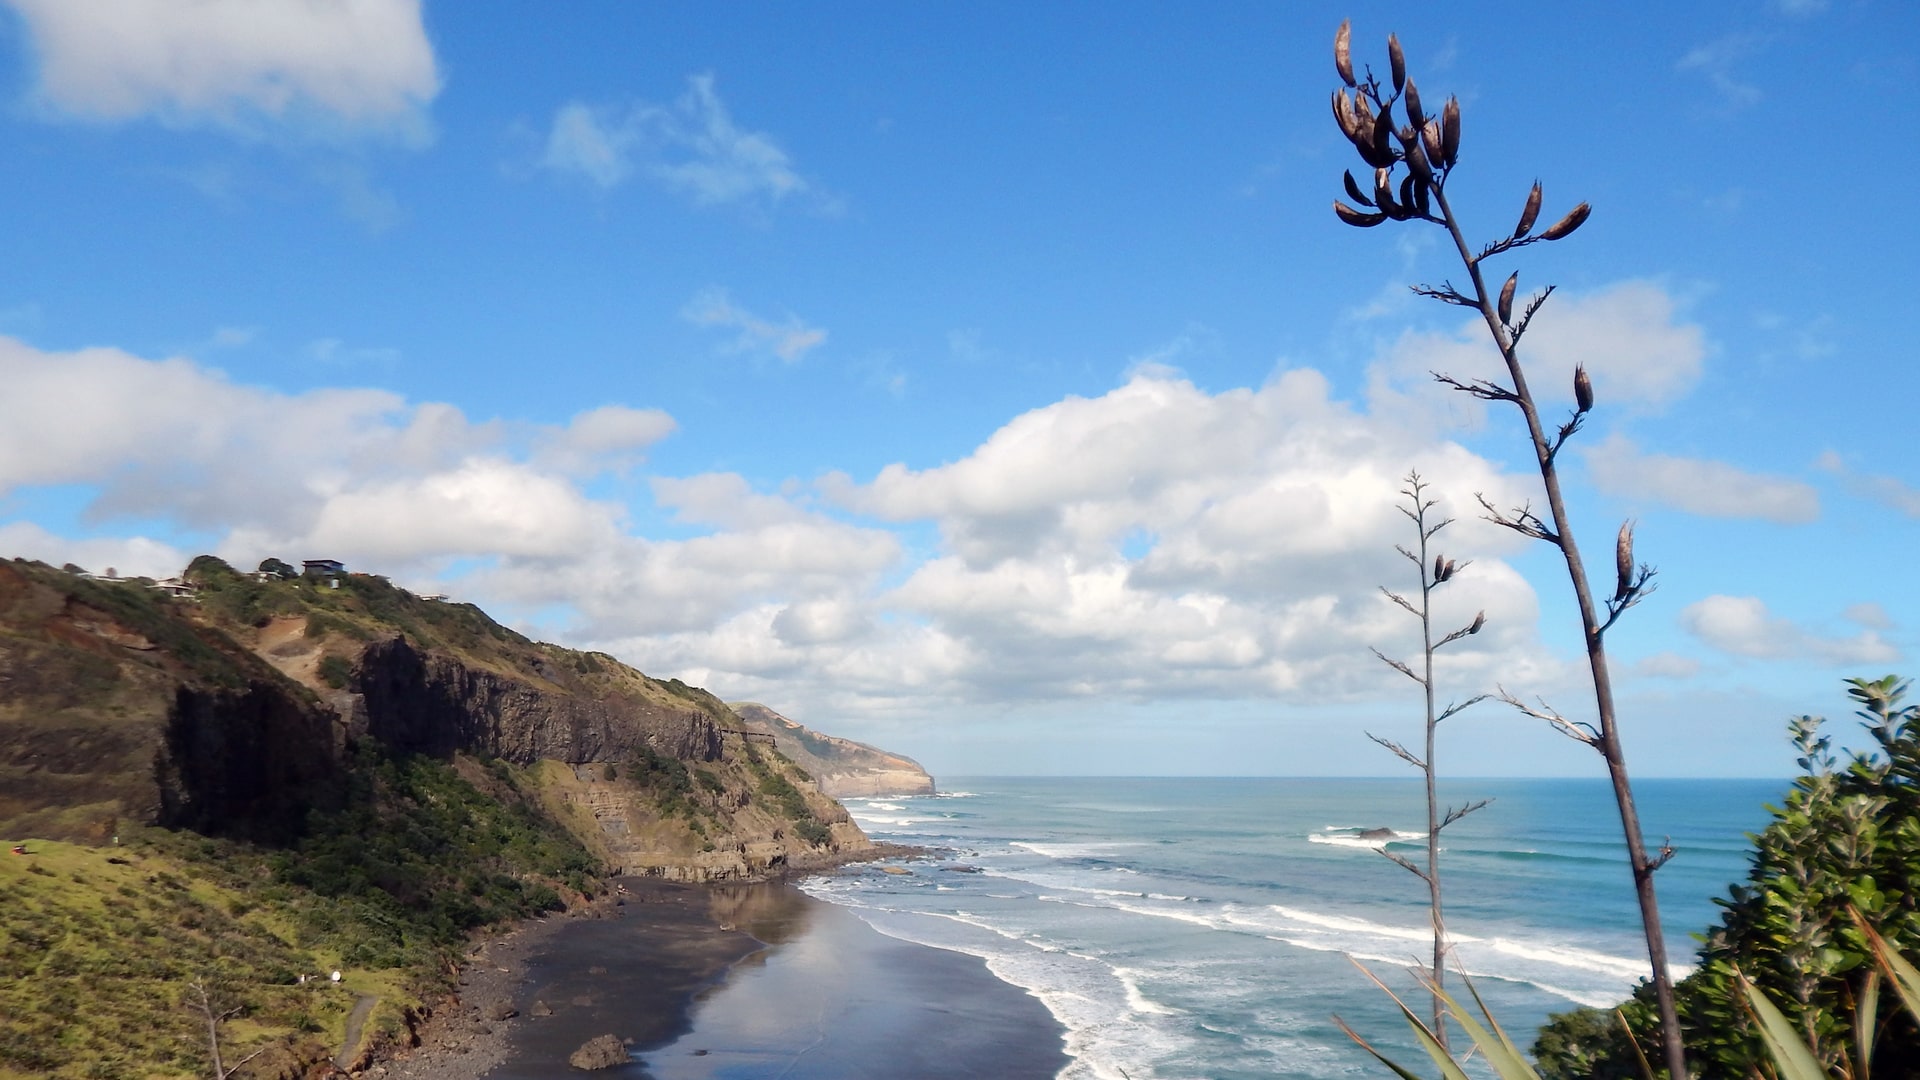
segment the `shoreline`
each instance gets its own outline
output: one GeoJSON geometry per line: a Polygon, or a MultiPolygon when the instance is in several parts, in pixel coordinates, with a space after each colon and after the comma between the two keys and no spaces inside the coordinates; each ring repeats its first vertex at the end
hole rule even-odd
{"type": "Polygon", "coordinates": [[[610,1077],[700,1080],[746,1064],[779,1061],[781,1074],[794,1077],[995,1076],[1051,1077],[1068,1064],[1062,1026],[1027,991],[998,979],[975,957],[891,938],[868,926],[852,911],[802,893],[788,878],[753,884],[698,885],[628,877],[621,891],[570,913],[529,921],[474,945],[461,972],[457,994],[417,1027],[418,1047],[366,1065],[357,1075],[406,1080],[532,1080],[578,1074],[566,1058],[588,1040],[611,1033],[637,1058],[597,1073],[610,1077]],[[902,1073],[900,1060],[916,1051],[926,1057],[902,1073]]]}

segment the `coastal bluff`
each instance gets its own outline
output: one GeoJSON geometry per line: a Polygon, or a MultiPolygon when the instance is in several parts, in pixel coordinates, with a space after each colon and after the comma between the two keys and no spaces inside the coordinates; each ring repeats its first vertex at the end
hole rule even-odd
{"type": "Polygon", "coordinates": [[[337,810],[349,796],[357,746],[448,761],[477,777],[493,761],[523,769],[545,810],[612,871],[688,881],[746,880],[859,858],[874,847],[832,796],[856,759],[875,790],[931,782],[910,760],[792,726],[767,733],[703,689],[647,676],[609,656],[533,641],[497,623],[475,606],[415,595],[371,574],[248,575],[203,555],[168,589],[142,579],[108,579],[22,560],[0,561],[0,834],[105,844],[124,827],[154,824],[246,839],[276,840],[298,833],[311,812],[337,810]]]}
{"type": "Polygon", "coordinates": [[[736,701],[729,706],[747,729],[777,738],[782,751],[809,772],[825,795],[835,798],[929,795],[936,792],[934,778],[915,760],[860,742],[816,732],[762,704],[736,701]]]}

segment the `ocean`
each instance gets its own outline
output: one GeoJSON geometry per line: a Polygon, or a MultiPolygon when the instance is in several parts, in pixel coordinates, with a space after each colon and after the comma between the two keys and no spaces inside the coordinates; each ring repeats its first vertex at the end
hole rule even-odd
{"type": "MultiPolygon", "coordinates": [[[[1399,990],[1413,987],[1400,970],[1430,951],[1425,886],[1377,850],[1382,844],[1419,862],[1423,858],[1424,798],[1418,781],[1378,779],[1063,778],[955,778],[935,796],[843,800],[873,838],[941,849],[938,861],[910,863],[908,875],[861,869],[804,880],[806,893],[846,908],[888,936],[981,957],[995,976],[1035,995],[1067,1030],[1068,1080],[1378,1076],[1385,1072],[1333,1025],[1334,1014],[1414,1067],[1427,1062],[1389,1001],[1353,964],[1363,962],[1399,990]],[[1362,839],[1361,830],[1394,829],[1393,840],[1362,839]]],[[[1461,780],[1443,785],[1443,801],[1495,800],[1445,832],[1442,873],[1455,954],[1499,1019],[1526,1046],[1547,1015],[1581,1004],[1607,1006],[1627,996],[1647,966],[1610,788],[1597,780],[1461,780]]],[[[1718,918],[1713,900],[1747,873],[1749,841],[1790,787],[1786,780],[1646,780],[1635,784],[1644,827],[1654,845],[1667,836],[1678,854],[1658,875],[1662,915],[1677,976],[1687,970],[1701,933],[1718,918]]]]}

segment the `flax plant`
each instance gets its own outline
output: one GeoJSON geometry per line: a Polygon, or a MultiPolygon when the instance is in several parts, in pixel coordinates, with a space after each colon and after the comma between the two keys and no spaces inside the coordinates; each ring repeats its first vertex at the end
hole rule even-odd
{"type": "Polygon", "coordinates": [[[1441,830],[1491,801],[1479,800],[1440,812],[1436,790],[1436,739],[1439,723],[1489,696],[1482,694],[1437,711],[1433,660],[1438,649],[1478,632],[1485,626],[1485,612],[1479,612],[1471,623],[1434,640],[1431,600],[1433,592],[1467,566],[1436,552],[1430,554],[1431,541],[1453,521],[1429,517],[1437,503],[1426,496],[1426,485],[1417,471],[1409,473],[1403,493],[1409,504],[1399,508],[1413,524],[1417,542],[1414,548],[1396,544],[1396,550],[1415,565],[1419,579],[1418,603],[1383,586],[1386,597],[1419,620],[1422,634],[1421,670],[1416,671],[1411,665],[1372,649],[1375,656],[1422,687],[1424,694],[1424,753],[1416,755],[1397,742],[1368,732],[1368,737],[1420,771],[1424,777],[1427,815],[1425,867],[1397,853],[1381,848],[1381,853],[1422,880],[1428,888],[1433,937],[1431,966],[1421,978],[1430,990],[1433,1022],[1430,1028],[1444,1050],[1447,1046],[1446,1005],[1444,992],[1445,960],[1448,947],[1444,924],[1439,853],[1441,830]]]}
{"type": "Polygon", "coordinates": [[[1661,1025],[1661,1047],[1671,1080],[1686,1080],[1687,1070],[1654,885],[1654,873],[1673,853],[1667,846],[1650,855],[1643,839],[1618,726],[1604,638],[1618,617],[1650,591],[1653,569],[1634,562],[1632,522],[1622,525],[1615,546],[1617,583],[1611,596],[1596,600],[1565,506],[1556,456],[1579,429],[1594,403],[1592,386],[1583,367],[1574,373],[1575,411],[1555,429],[1543,420],[1527,382],[1518,347],[1533,317],[1552,292],[1551,286],[1529,298],[1516,314],[1517,270],[1495,291],[1488,287],[1484,268],[1490,260],[1538,242],[1563,240],[1587,221],[1591,207],[1584,201],[1539,233],[1534,232],[1542,205],[1542,185],[1533,184],[1514,229],[1475,251],[1448,199],[1448,187],[1460,158],[1461,108],[1450,96],[1436,115],[1426,112],[1396,37],[1388,37],[1389,77],[1385,84],[1370,68],[1357,78],[1350,55],[1350,23],[1343,22],[1335,38],[1335,64],[1343,86],[1332,92],[1335,121],[1372,174],[1364,186],[1349,170],[1343,177],[1348,202],[1334,201],[1334,213],[1348,225],[1370,229],[1387,221],[1423,221],[1446,230],[1468,278],[1465,287],[1416,285],[1415,293],[1478,312],[1504,362],[1507,379],[1462,379],[1435,371],[1439,382],[1480,399],[1513,404],[1522,414],[1545,489],[1549,513],[1543,518],[1527,505],[1503,511],[1481,496],[1489,519],[1524,536],[1550,544],[1562,554],[1578,606],[1596,706],[1596,724],[1568,720],[1543,702],[1533,707],[1502,691],[1501,699],[1595,749],[1606,763],[1620,817],[1641,915],[1661,1025]],[[1396,107],[1404,114],[1405,123],[1395,122],[1396,107]]]}

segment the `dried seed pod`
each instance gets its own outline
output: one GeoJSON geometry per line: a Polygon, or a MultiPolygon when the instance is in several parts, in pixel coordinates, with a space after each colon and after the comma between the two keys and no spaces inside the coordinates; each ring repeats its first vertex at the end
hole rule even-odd
{"type": "Polygon", "coordinates": [[[1445,580],[1445,560],[1443,555],[1436,554],[1434,560],[1432,576],[1436,584],[1445,580]]]}
{"type": "Polygon", "coordinates": [[[1472,623],[1466,628],[1466,632],[1470,635],[1477,634],[1484,626],[1486,622],[1486,616],[1483,609],[1476,616],[1472,623]]]}
{"type": "Polygon", "coordinates": [[[1455,573],[1456,569],[1456,564],[1454,560],[1450,558],[1446,560],[1445,569],[1445,578],[1450,580],[1455,573]]]}
{"type": "Polygon", "coordinates": [[[1423,180],[1431,179],[1432,171],[1430,164],[1421,144],[1421,140],[1412,129],[1406,129],[1400,136],[1403,149],[1403,159],[1412,173],[1423,180]]]}
{"type": "Polygon", "coordinates": [[[1578,229],[1589,217],[1591,210],[1589,203],[1583,202],[1541,234],[1542,239],[1551,241],[1563,238],[1578,229]]]}
{"type": "Polygon", "coordinates": [[[1543,192],[1541,184],[1537,180],[1532,188],[1513,236],[1516,240],[1526,236],[1536,221],[1542,202],[1543,192]]]}
{"type": "Polygon", "coordinates": [[[1364,228],[1376,226],[1387,219],[1386,213],[1364,213],[1356,210],[1337,200],[1333,204],[1336,215],[1345,223],[1351,226],[1364,228]]]}
{"type": "Polygon", "coordinates": [[[1393,196],[1393,187],[1390,168],[1376,168],[1375,179],[1374,201],[1378,209],[1390,217],[1400,220],[1400,209],[1393,196]]]}
{"type": "Polygon", "coordinates": [[[1616,543],[1616,559],[1617,585],[1614,602],[1624,601],[1632,590],[1634,562],[1633,555],[1633,534],[1634,524],[1631,519],[1622,524],[1616,543]]]}
{"type": "Polygon", "coordinates": [[[1431,167],[1437,170],[1446,167],[1441,140],[1441,129],[1438,119],[1428,118],[1421,131],[1423,149],[1431,167]]]}
{"type": "Polygon", "coordinates": [[[1353,71],[1350,53],[1350,20],[1343,20],[1336,34],[1334,53],[1337,74],[1349,88],[1357,86],[1353,71]]]}
{"type": "Polygon", "coordinates": [[[1410,78],[1406,82],[1403,98],[1409,122],[1416,130],[1423,127],[1426,120],[1414,80],[1410,78]]]}
{"type": "Polygon", "coordinates": [[[1443,109],[1441,131],[1441,144],[1442,154],[1440,159],[1447,167],[1452,167],[1456,162],[1460,138],[1461,112],[1457,97],[1450,96],[1443,109]]]}
{"type": "Polygon", "coordinates": [[[1428,176],[1416,176],[1413,190],[1414,198],[1414,208],[1421,217],[1431,217],[1431,184],[1428,176]]]}
{"type": "Polygon", "coordinates": [[[1418,184],[1416,178],[1410,174],[1402,178],[1398,195],[1398,201],[1404,213],[1402,220],[1415,214],[1418,196],[1418,184]]]}
{"type": "Polygon", "coordinates": [[[1392,165],[1397,159],[1393,149],[1394,133],[1390,110],[1383,108],[1382,113],[1374,118],[1370,141],[1367,145],[1360,147],[1363,158],[1376,167],[1387,167],[1392,165]]]}
{"type": "Polygon", "coordinates": [[[1590,379],[1583,364],[1577,364],[1574,376],[1574,390],[1578,414],[1584,414],[1592,409],[1594,402],[1593,390],[1590,379]]]}
{"type": "Polygon", "coordinates": [[[1512,307],[1517,285],[1518,273],[1516,270],[1505,282],[1498,299],[1498,313],[1501,323],[1511,326],[1512,322],[1512,307]]]}
{"type": "Polygon", "coordinates": [[[1334,117],[1341,131],[1350,141],[1355,138],[1358,127],[1354,107],[1345,90],[1337,89],[1333,93],[1332,105],[1334,117]]]}
{"type": "Polygon", "coordinates": [[[1402,49],[1395,34],[1390,34],[1388,41],[1388,47],[1392,84],[1395,91],[1400,92],[1407,83],[1405,60],[1402,49]]]}
{"type": "Polygon", "coordinates": [[[1343,172],[1343,185],[1348,196],[1365,206],[1370,207],[1374,205],[1373,201],[1361,191],[1356,181],[1349,170],[1343,172]]]}

